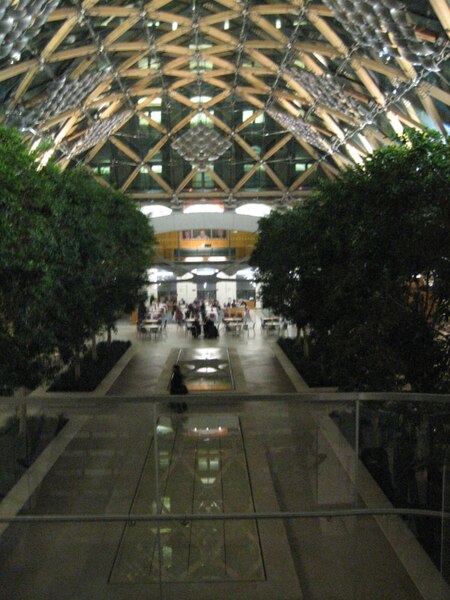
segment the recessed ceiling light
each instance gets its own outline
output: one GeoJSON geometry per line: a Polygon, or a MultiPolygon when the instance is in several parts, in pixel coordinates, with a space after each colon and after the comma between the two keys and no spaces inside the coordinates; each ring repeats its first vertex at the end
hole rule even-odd
{"type": "Polygon", "coordinates": [[[255,271],[251,268],[249,266],[249,268],[238,270],[236,273],[237,276],[243,277],[247,279],[254,279],[255,273],[255,271]]]}
{"type": "Polygon", "coordinates": [[[160,205],[148,205],[142,207],[141,210],[142,213],[149,216],[151,218],[156,218],[170,215],[172,213],[172,209],[166,206],[160,205]]]}
{"type": "Polygon", "coordinates": [[[235,210],[236,214],[244,215],[248,216],[261,217],[268,215],[271,211],[271,207],[261,203],[247,203],[236,208],[235,210]]]}
{"type": "Polygon", "coordinates": [[[196,268],[191,271],[194,275],[205,276],[213,275],[218,272],[218,269],[210,268],[196,268]]]}
{"type": "Polygon", "coordinates": [[[183,210],[184,214],[201,213],[223,213],[224,209],[222,205],[216,204],[191,204],[193,205],[186,206],[183,210]]]}

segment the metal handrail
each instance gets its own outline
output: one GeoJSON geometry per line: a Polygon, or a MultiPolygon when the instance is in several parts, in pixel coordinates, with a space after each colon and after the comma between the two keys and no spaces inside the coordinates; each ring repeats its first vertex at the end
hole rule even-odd
{"type": "MultiPolygon", "coordinates": [[[[450,394],[431,394],[404,392],[295,392],[289,393],[254,394],[244,393],[239,394],[241,402],[247,400],[252,402],[281,401],[295,400],[306,403],[353,403],[358,401],[365,402],[383,402],[391,401],[435,403],[450,404],[450,394]]],[[[58,404],[67,402],[67,408],[79,408],[91,404],[96,408],[103,405],[114,406],[127,403],[147,404],[166,403],[170,401],[168,394],[161,394],[150,396],[97,396],[93,394],[72,393],[60,394],[56,393],[51,394],[27,396],[26,400],[28,405],[45,401],[45,406],[51,408],[53,403],[58,404]],[[76,407],[72,406],[74,400],[80,400],[76,407]]],[[[196,403],[205,403],[210,402],[214,404],[235,400],[235,394],[229,393],[225,394],[215,393],[214,398],[208,399],[208,395],[194,394],[189,395],[189,402],[196,403]]],[[[0,401],[3,406],[14,405],[18,399],[10,396],[0,397],[0,401]]]]}
{"type": "Polygon", "coordinates": [[[107,514],[55,515],[32,515],[0,516],[0,523],[58,523],[81,522],[156,522],[179,521],[185,523],[191,521],[214,521],[247,520],[289,519],[302,518],[326,518],[364,516],[415,516],[443,518],[450,518],[450,512],[442,512],[437,510],[396,508],[385,507],[372,509],[356,508],[310,511],[297,511],[241,513],[222,513],[162,514],[107,514]]]}

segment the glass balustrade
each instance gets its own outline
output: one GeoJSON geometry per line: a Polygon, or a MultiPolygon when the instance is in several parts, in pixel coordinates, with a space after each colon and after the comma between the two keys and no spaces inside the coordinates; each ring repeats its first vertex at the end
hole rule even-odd
{"type": "Polygon", "coordinates": [[[450,597],[450,401],[449,397],[406,394],[294,394],[245,397],[232,393],[212,396],[188,395],[188,411],[179,415],[170,411],[168,395],[151,398],[96,398],[81,396],[27,399],[3,398],[0,407],[0,565],[0,598],[76,598],[179,598],[180,590],[190,599],[251,598],[278,600],[306,598],[381,598],[403,600],[450,597]]]}

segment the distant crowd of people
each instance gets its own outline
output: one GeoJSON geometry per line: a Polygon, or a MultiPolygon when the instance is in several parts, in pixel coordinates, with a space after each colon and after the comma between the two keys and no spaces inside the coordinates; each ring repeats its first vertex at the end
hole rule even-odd
{"type": "Polygon", "coordinates": [[[204,300],[198,299],[188,303],[183,298],[178,302],[174,300],[162,302],[156,302],[152,297],[149,305],[142,301],[139,305],[137,319],[138,325],[147,319],[156,317],[163,327],[169,320],[173,320],[179,325],[186,325],[195,339],[203,334],[205,339],[213,339],[219,337],[219,326],[233,308],[244,309],[243,316],[243,321],[251,321],[250,312],[246,302],[244,301],[239,302],[234,299],[222,304],[218,300],[214,300],[207,305],[204,300]]]}
{"type": "Polygon", "coordinates": [[[187,319],[193,319],[192,323],[188,326],[194,338],[198,338],[201,334],[203,328],[203,334],[205,339],[212,339],[217,338],[219,334],[217,324],[219,323],[221,307],[219,302],[215,301],[210,305],[208,315],[206,303],[197,299],[187,305],[182,299],[179,305],[174,306],[173,313],[177,322],[181,324],[186,322],[187,319]],[[211,310],[213,315],[217,315],[216,319],[211,318],[211,310]]]}
{"type": "Polygon", "coordinates": [[[202,332],[205,339],[213,339],[218,337],[219,333],[219,326],[229,309],[240,307],[245,309],[243,320],[250,320],[250,312],[246,302],[244,301],[239,304],[235,299],[221,305],[219,301],[215,300],[208,305],[202,300],[197,299],[188,304],[181,300],[179,304],[175,305],[173,314],[175,319],[178,324],[183,324],[187,322],[190,330],[194,338],[198,338],[202,332]]]}

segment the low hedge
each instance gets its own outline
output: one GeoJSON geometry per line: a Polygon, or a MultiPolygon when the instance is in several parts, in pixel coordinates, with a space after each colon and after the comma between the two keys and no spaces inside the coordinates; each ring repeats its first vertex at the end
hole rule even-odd
{"type": "Polygon", "coordinates": [[[62,373],[53,383],[48,391],[60,391],[64,392],[71,391],[93,391],[110,371],[121,357],[131,345],[131,341],[125,341],[115,340],[109,344],[106,342],[99,342],[97,346],[97,361],[93,360],[91,352],[88,352],[83,358],[81,362],[81,376],[79,380],[75,379],[73,366],[62,373]]]}
{"type": "Polygon", "coordinates": [[[278,338],[278,344],[305,381],[311,387],[326,387],[335,386],[336,383],[328,379],[323,367],[323,362],[321,357],[312,355],[308,357],[304,356],[302,343],[294,338],[278,338]]]}

